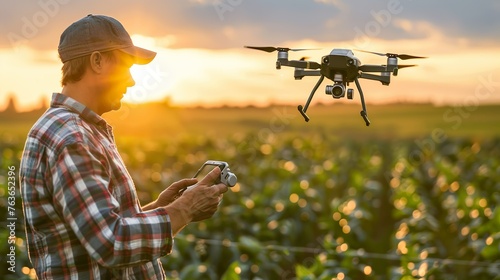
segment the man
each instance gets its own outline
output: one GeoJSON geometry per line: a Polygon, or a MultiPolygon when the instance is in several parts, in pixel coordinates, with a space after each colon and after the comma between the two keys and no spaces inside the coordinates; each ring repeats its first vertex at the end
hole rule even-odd
{"type": "Polygon", "coordinates": [[[39,279],[164,279],[165,275],[159,258],[172,252],[173,237],[189,223],[209,218],[215,213],[227,187],[222,184],[213,184],[220,173],[217,167],[198,183],[196,179],[184,179],[173,184],[161,193],[155,201],[143,207],[139,204],[134,184],[116,148],[111,128],[101,116],[103,113],[120,108],[120,101],[127,89],[135,84],[129,70],[132,65],[150,63],[157,53],[134,46],[128,33],[118,21],[110,17],[98,15],[89,15],[68,27],[61,35],[58,51],[62,62],[62,92],[53,95],[51,106],[41,117],[29,132],[21,162],[20,176],[29,255],[39,279]],[[177,198],[180,191],[195,183],[195,188],[190,188],[177,198]]]}

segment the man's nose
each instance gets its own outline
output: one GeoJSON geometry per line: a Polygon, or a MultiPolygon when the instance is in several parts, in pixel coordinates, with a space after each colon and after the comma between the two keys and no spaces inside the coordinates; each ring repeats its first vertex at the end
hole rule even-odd
{"type": "Polygon", "coordinates": [[[127,87],[133,87],[135,85],[135,81],[132,76],[130,72],[129,71],[129,76],[128,80],[127,87]]]}

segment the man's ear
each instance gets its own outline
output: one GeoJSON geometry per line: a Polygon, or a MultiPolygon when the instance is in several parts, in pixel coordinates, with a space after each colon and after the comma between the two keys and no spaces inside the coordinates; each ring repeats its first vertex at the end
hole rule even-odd
{"type": "Polygon", "coordinates": [[[101,53],[97,51],[94,51],[90,56],[90,66],[92,70],[96,73],[101,73],[103,64],[103,57],[101,53]]]}

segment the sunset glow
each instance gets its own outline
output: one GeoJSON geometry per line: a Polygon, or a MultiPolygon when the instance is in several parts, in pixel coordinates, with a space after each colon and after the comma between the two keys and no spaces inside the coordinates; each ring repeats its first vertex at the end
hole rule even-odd
{"type": "MultiPolygon", "coordinates": [[[[212,31],[226,38],[228,45],[224,47],[224,41],[217,42],[218,48],[204,47],[200,44],[206,40],[197,31],[157,36],[146,35],[154,24],[151,19],[144,19],[144,30],[140,31],[139,21],[136,16],[122,19],[125,26],[139,32],[131,33],[136,45],[156,51],[158,55],[151,64],[143,66],[133,66],[132,73],[137,85],[127,91],[124,101],[132,103],[167,100],[173,105],[188,106],[196,105],[211,106],[229,105],[236,106],[254,105],[263,106],[273,103],[300,104],[304,102],[317,79],[309,76],[300,81],[294,81],[292,68],[275,69],[276,53],[268,53],[245,49],[242,45],[273,45],[319,49],[297,53],[290,52],[290,60],[306,56],[313,61],[318,61],[334,48],[350,48],[364,64],[386,64],[385,58],[355,51],[359,49],[380,52],[398,52],[430,57],[423,60],[401,61],[400,64],[419,64],[415,67],[401,70],[399,76],[392,79],[389,87],[382,86],[379,82],[361,80],[367,103],[380,103],[406,101],[417,102],[431,102],[437,104],[461,104],[467,97],[475,102],[484,103],[500,102],[497,90],[500,79],[500,68],[499,43],[488,39],[479,40],[465,36],[449,36],[439,27],[428,21],[393,16],[386,28],[380,20],[378,30],[375,19],[353,26],[353,37],[349,40],[318,40],[305,36],[301,39],[280,41],[256,39],[258,26],[251,28],[247,26],[238,27],[222,21],[223,28],[212,31]],[[417,38],[387,39],[388,33],[392,30],[415,34],[417,38]],[[477,96],[474,92],[485,83],[489,83],[488,92],[477,96]],[[385,36],[371,36],[376,31],[385,36]],[[187,42],[192,42],[185,47],[178,46],[187,42]],[[234,39],[242,44],[235,46],[234,39]]],[[[15,95],[18,110],[28,110],[39,106],[42,99],[49,100],[52,92],[60,91],[60,64],[56,49],[59,36],[50,30],[50,35],[43,38],[51,41],[52,48],[36,48],[29,43],[22,45],[4,44],[0,50],[2,65],[0,72],[0,111],[4,108],[8,96],[15,95]]],[[[325,103],[346,101],[333,100],[324,94],[325,81],[315,101],[325,103]]],[[[327,20],[324,28],[341,25],[338,21],[327,20]]],[[[60,30],[67,22],[59,24],[60,30]]],[[[246,14],[242,7],[239,13],[246,14]]],[[[208,5],[202,1],[197,5],[208,5]]],[[[355,103],[359,101],[355,92],[355,103]]],[[[211,34],[209,29],[204,34],[211,34]]]]}

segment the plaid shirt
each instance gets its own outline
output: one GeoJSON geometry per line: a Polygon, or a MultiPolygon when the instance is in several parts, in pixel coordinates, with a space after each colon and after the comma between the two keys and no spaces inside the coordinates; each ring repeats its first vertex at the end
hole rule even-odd
{"type": "Polygon", "coordinates": [[[142,211],[136,193],[134,184],[116,148],[111,128],[100,116],[83,105],[62,94],[53,94],[51,106],[36,123],[29,133],[21,161],[20,178],[29,255],[39,278],[46,279],[164,279],[165,275],[159,258],[171,252],[173,243],[170,219],[163,207],[148,211],[142,211]]]}

